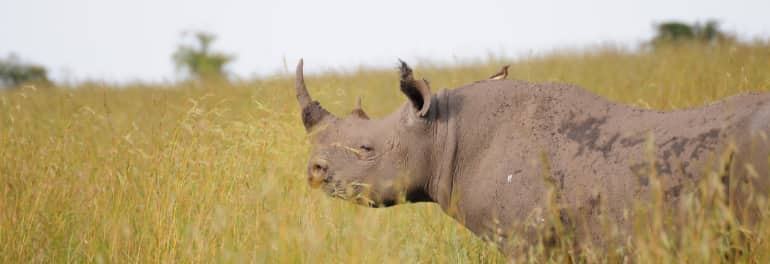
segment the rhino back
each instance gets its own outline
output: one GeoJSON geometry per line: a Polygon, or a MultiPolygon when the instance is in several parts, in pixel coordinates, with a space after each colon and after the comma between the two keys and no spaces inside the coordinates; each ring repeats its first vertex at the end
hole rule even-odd
{"type": "Polygon", "coordinates": [[[615,103],[575,86],[560,84],[539,84],[507,80],[503,81],[483,81],[453,90],[450,104],[456,120],[457,138],[457,156],[454,168],[454,184],[452,196],[458,201],[462,220],[472,230],[483,235],[490,230],[490,225],[511,225],[516,222],[541,220],[545,205],[546,181],[553,182],[558,192],[557,201],[564,209],[566,221],[576,222],[599,213],[601,207],[620,224],[626,224],[623,215],[629,211],[635,201],[649,197],[649,175],[652,168],[659,175],[668,201],[675,201],[683,191],[698,180],[704,168],[716,166],[719,155],[726,147],[728,139],[743,138],[748,128],[768,121],[761,109],[767,109],[768,95],[739,95],[708,105],[685,110],[667,111],[646,110],[615,103]],[[651,135],[654,140],[653,149],[646,146],[651,135]],[[650,151],[655,161],[650,165],[650,151]],[[546,170],[543,156],[549,165],[546,170]]]}

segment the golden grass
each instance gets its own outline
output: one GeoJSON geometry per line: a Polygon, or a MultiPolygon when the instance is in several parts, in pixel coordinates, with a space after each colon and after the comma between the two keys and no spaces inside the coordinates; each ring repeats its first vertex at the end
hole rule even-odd
{"type": "MultiPolygon", "coordinates": [[[[290,76],[278,76],[257,81],[234,84],[219,84],[106,88],[92,85],[70,89],[37,89],[30,87],[0,94],[0,263],[53,262],[190,262],[391,263],[410,262],[463,263],[499,263],[507,261],[494,247],[471,234],[432,204],[418,204],[373,210],[330,198],[308,186],[304,176],[309,147],[303,130],[290,76]]],[[[619,48],[603,47],[585,51],[563,51],[513,62],[509,78],[539,81],[575,83],[614,100],[643,107],[669,109],[695,106],[744,91],[770,91],[770,44],[762,41],[750,44],[725,46],[680,45],[653,52],[628,52],[619,48]]],[[[695,197],[686,201],[693,217],[686,225],[679,225],[652,210],[639,209],[637,239],[607,252],[591,248],[582,253],[586,261],[615,261],[625,258],[642,262],[720,262],[733,246],[745,251],[734,259],[741,262],[767,263],[770,259],[768,220],[757,229],[745,231],[734,225],[730,212],[717,205],[695,197]],[[749,240],[736,239],[738,232],[748,233],[749,240]],[[724,225],[737,227],[725,231],[724,225]]],[[[344,114],[351,110],[355,97],[361,95],[368,114],[377,117],[389,113],[406,100],[398,91],[396,70],[361,70],[351,74],[331,73],[306,78],[311,93],[334,113],[344,114]]],[[[456,87],[484,78],[509,61],[491,59],[484,63],[451,67],[413,65],[418,75],[430,79],[433,88],[456,87]]],[[[567,255],[545,256],[541,250],[530,256],[532,261],[562,261],[567,255]]]]}

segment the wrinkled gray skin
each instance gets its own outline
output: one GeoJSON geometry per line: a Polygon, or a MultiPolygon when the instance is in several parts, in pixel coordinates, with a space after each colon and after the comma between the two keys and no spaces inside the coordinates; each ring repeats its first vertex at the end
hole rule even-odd
{"type": "MultiPolygon", "coordinates": [[[[602,241],[597,215],[602,214],[620,225],[622,234],[628,235],[631,225],[628,215],[636,202],[649,202],[651,198],[647,144],[650,134],[654,139],[655,169],[663,189],[665,202],[672,206],[684,192],[690,191],[710,170],[720,176],[732,203],[750,216],[757,211],[739,202],[748,186],[767,194],[768,188],[768,146],[767,134],[770,130],[770,94],[741,94],[697,108],[671,111],[644,110],[612,102],[575,86],[563,84],[540,84],[509,80],[482,81],[431,95],[427,81],[413,79],[411,71],[404,62],[401,66],[401,89],[409,100],[392,114],[380,119],[368,119],[359,106],[346,118],[336,118],[311,100],[305,88],[301,60],[297,70],[297,97],[303,109],[303,120],[314,147],[308,169],[308,182],[334,196],[372,206],[390,206],[404,200],[412,202],[434,202],[480,237],[494,239],[505,253],[510,253],[509,233],[504,232],[517,226],[541,227],[546,224],[548,181],[552,182],[560,209],[558,217],[566,227],[573,227],[578,240],[602,241]],[[549,170],[544,169],[544,160],[548,160],[549,170]]],[[[518,235],[530,244],[544,238],[525,231],[518,235]]]]}

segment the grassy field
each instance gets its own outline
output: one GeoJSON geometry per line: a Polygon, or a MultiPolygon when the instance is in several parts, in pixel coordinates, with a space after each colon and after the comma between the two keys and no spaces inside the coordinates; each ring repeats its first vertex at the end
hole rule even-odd
{"type": "MultiPolygon", "coordinates": [[[[294,96],[292,76],[278,76],[254,81],[231,84],[192,84],[172,86],[140,86],[106,87],[99,85],[53,89],[28,87],[0,94],[0,263],[59,262],[155,263],[159,262],[374,263],[501,263],[507,261],[492,245],[480,240],[443,213],[437,205],[426,204],[398,206],[387,209],[370,209],[327,198],[322,192],[308,188],[304,175],[309,149],[294,96]]],[[[682,45],[651,52],[632,52],[612,47],[598,47],[581,51],[558,51],[513,62],[491,58],[482,63],[444,66],[413,62],[417,75],[429,79],[434,89],[456,87],[487,77],[503,64],[512,63],[510,78],[539,82],[563,82],[576,84],[619,102],[648,108],[671,109],[693,107],[744,91],[770,91],[770,42],[761,41],[750,44],[716,46],[682,45]]],[[[749,231],[736,225],[723,205],[698,197],[683,206],[692,212],[686,224],[642,208],[638,217],[638,238],[611,250],[589,249],[583,253],[588,262],[615,261],[624,258],[642,263],[657,262],[713,263],[728,260],[758,263],[770,262],[770,220],[749,231]]],[[[332,112],[341,115],[351,110],[355,96],[363,96],[364,107],[374,118],[386,115],[406,100],[399,92],[395,64],[393,69],[364,69],[345,74],[331,72],[306,78],[310,92],[332,112]]],[[[563,262],[565,254],[547,256],[536,250],[529,260],[563,262]]],[[[764,212],[770,219],[770,207],[764,212]]]]}

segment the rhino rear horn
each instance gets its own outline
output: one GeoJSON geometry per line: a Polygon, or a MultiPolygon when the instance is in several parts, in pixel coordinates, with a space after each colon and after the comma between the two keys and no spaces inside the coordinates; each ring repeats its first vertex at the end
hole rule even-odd
{"type": "Polygon", "coordinates": [[[314,126],[318,124],[327,117],[334,117],[329,112],[322,107],[318,101],[314,101],[310,96],[305,85],[303,70],[303,59],[300,59],[297,65],[296,72],[295,89],[296,87],[296,97],[302,110],[302,118],[306,131],[310,131],[314,126]]]}
{"type": "Polygon", "coordinates": [[[400,65],[399,69],[401,77],[400,82],[400,89],[409,99],[420,117],[425,117],[430,109],[431,95],[429,84],[426,80],[415,80],[414,78],[412,69],[403,61],[399,59],[400,65]]]}
{"type": "Polygon", "coordinates": [[[358,97],[357,97],[354,109],[351,112],[351,114],[362,119],[369,119],[369,117],[364,111],[362,108],[362,100],[360,96],[358,97]]]}

